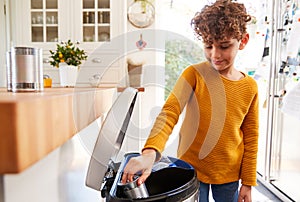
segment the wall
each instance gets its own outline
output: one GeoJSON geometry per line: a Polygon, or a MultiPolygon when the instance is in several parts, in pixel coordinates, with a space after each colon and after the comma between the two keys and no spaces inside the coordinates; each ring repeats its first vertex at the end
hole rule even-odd
{"type": "MultiPolygon", "coordinates": [[[[126,150],[135,151],[139,151],[143,146],[144,142],[148,136],[154,121],[164,101],[164,39],[159,30],[156,31],[157,26],[156,19],[153,24],[146,28],[136,28],[127,20],[127,36],[128,36],[126,57],[136,63],[143,63],[142,87],[145,87],[145,92],[139,93],[139,103],[138,108],[135,109],[133,117],[133,124],[130,125],[127,132],[127,140],[124,145],[126,150]],[[136,47],[136,42],[140,40],[142,34],[142,40],[148,43],[144,49],[140,50],[136,47]]],[[[127,9],[135,1],[133,0],[127,0],[127,9]]],[[[155,6],[156,1],[152,1],[154,6],[155,6]]]]}
{"type": "Polygon", "coordinates": [[[6,41],[6,24],[5,19],[6,21],[4,8],[5,0],[0,0],[0,36],[2,43],[0,47],[0,87],[6,87],[6,61],[5,57],[6,47],[5,43],[6,41]]]}

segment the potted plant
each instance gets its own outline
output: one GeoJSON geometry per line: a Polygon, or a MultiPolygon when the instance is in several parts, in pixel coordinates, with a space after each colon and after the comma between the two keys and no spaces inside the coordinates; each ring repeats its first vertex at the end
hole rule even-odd
{"type": "MultiPolygon", "coordinates": [[[[82,63],[82,61],[87,59],[87,55],[85,51],[77,47],[76,46],[71,40],[66,41],[68,42],[61,42],[57,44],[56,49],[55,51],[51,50],[50,51],[50,59],[49,63],[54,67],[59,68],[60,80],[61,87],[62,86],[68,87],[71,86],[75,86],[76,81],[79,68],[82,63]]],[[[80,43],[76,43],[77,45],[80,43]]]]}

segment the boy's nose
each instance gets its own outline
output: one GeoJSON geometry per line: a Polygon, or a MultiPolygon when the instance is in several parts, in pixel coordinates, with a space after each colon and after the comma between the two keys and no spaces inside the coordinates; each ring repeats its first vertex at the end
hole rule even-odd
{"type": "Polygon", "coordinates": [[[220,50],[219,50],[216,48],[212,48],[211,54],[212,58],[220,58],[221,57],[221,53],[220,50]]]}

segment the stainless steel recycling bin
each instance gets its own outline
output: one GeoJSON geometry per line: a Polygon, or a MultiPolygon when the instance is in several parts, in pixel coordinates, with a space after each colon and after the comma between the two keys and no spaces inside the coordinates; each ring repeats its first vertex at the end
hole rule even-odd
{"type": "Polygon", "coordinates": [[[142,201],[146,202],[150,201],[165,202],[163,201],[174,202],[193,202],[198,201],[198,197],[199,183],[197,179],[196,172],[190,164],[179,159],[171,157],[163,157],[160,161],[155,163],[152,171],[150,175],[143,185],[143,187],[138,187],[133,183],[129,186],[123,185],[120,181],[124,167],[130,158],[139,155],[139,153],[126,153],[120,162],[117,158],[125,136],[127,128],[130,123],[131,115],[136,102],[138,91],[133,88],[126,88],[117,98],[107,115],[99,133],[90,161],[86,178],[86,185],[91,188],[96,190],[101,191],[101,196],[110,202],[142,201]]]}

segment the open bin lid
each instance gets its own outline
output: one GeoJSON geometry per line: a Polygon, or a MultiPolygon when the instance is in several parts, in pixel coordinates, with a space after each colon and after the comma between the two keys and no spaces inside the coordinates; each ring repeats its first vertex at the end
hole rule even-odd
{"type": "Polygon", "coordinates": [[[109,163],[113,157],[117,155],[122,145],[125,135],[131,116],[137,96],[137,90],[131,87],[127,88],[119,95],[109,111],[104,121],[95,144],[93,152],[90,161],[87,173],[86,182],[87,186],[96,190],[100,190],[102,182],[108,168],[109,163]]]}

